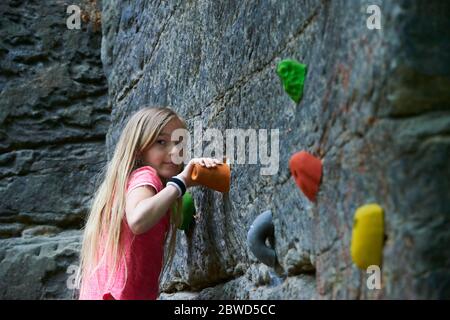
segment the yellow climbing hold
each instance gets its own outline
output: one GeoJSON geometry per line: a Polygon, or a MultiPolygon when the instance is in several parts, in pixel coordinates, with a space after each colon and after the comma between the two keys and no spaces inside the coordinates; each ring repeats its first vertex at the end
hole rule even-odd
{"type": "Polygon", "coordinates": [[[383,209],[377,204],[368,204],[358,208],[355,213],[354,218],[354,222],[352,234],[351,249],[351,254],[353,262],[360,268],[366,270],[371,265],[381,266],[383,241],[384,241],[384,232],[383,209]]]}

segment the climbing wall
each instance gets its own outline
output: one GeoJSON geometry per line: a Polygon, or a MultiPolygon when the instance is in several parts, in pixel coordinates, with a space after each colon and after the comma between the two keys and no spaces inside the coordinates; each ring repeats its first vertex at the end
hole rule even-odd
{"type": "MultiPolygon", "coordinates": [[[[104,4],[102,15],[103,28],[102,61],[108,80],[113,121],[106,139],[110,156],[127,118],[144,105],[170,105],[186,119],[191,129],[199,122],[207,129],[279,129],[279,169],[276,175],[260,176],[261,164],[232,165],[230,192],[222,193],[198,187],[191,190],[199,218],[188,230],[178,232],[177,254],[170,272],[163,276],[161,299],[190,298],[378,299],[385,298],[450,298],[450,223],[449,188],[450,76],[448,3],[440,1],[289,1],[166,1],[159,2],[111,0],[104,4]],[[360,208],[377,208],[372,214],[382,221],[377,238],[383,237],[380,248],[381,288],[370,289],[367,285],[369,275],[355,263],[353,253],[368,239],[365,225],[370,225],[365,218],[354,224],[355,212],[360,208]],[[271,212],[274,232],[273,243],[278,265],[272,268],[258,260],[247,244],[247,234],[256,217],[267,210],[271,212]],[[302,95],[291,98],[282,85],[279,64],[283,59],[291,59],[307,66],[302,95]],[[297,152],[305,152],[321,164],[319,179],[315,173],[306,193],[288,165],[297,152]],[[381,30],[367,28],[367,6],[377,4],[381,10],[381,30]],[[352,244],[352,236],[360,242],[352,244]]],[[[299,176],[308,175],[308,169],[299,168],[299,176]]]]}

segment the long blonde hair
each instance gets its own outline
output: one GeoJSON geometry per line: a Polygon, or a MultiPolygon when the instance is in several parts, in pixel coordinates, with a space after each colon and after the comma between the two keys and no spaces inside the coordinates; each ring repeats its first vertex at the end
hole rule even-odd
{"type": "MultiPolygon", "coordinates": [[[[103,169],[104,178],[94,197],[89,215],[85,225],[80,258],[80,266],[77,278],[78,288],[85,277],[92,273],[106,259],[111,266],[107,284],[109,284],[118,268],[120,259],[124,259],[124,252],[121,243],[121,228],[123,219],[125,215],[125,197],[127,181],[130,174],[137,167],[139,155],[153,144],[166,124],[173,119],[178,119],[186,129],[185,121],[171,109],[164,107],[146,107],[138,111],[130,118],[122,132],[112,158],[103,169]]],[[[171,264],[175,252],[176,236],[176,230],[180,223],[181,198],[179,199],[171,211],[170,223],[171,227],[171,235],[164,261],[164,270],[171,264]]]]}

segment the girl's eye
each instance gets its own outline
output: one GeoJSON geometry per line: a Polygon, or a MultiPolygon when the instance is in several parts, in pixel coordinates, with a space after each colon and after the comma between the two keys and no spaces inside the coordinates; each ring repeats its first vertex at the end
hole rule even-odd
{"type": "Polygon", "coordinates": [[[156,142],[162,145],[165,145],[166,143],[166,141],[164,140],[159,140],[156,142]]]}

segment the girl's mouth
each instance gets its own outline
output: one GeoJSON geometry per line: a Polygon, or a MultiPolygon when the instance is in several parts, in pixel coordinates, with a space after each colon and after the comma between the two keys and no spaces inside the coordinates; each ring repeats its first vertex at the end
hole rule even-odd
{"type": "Polygon", "coordinates": [[[176,167],[178,166],[170,162],[169,163],[165,162],[163,162],[164,165],[169,166],[174,168],[178,168],[176,167]]]}

